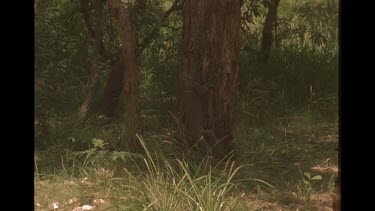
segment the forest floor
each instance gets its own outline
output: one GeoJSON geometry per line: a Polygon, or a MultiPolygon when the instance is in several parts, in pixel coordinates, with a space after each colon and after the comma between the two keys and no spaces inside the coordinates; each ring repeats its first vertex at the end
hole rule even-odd
{"type": "MultiPolygon", "coordinates": [[[[73,190],[81,184],[73,180],[67,181],[52,183],[48,183],[41,181],[35,182],[36,191],[40,192],[35,197],[35,205],[34,203],[35,210],[67,210],[71,211],[88,210],[123,210],[113,206],[110,199],[111,197],[108,192],[106,197],[105,193],[97,192],[98,198],[93,197],[91,201],[86,203],[82,203],[73,190]],[[46,191],[44,190],[55,189],[58,188],[57,192],[65,191],[64,196],[67,196],[70,191],[71,195],[71,198],[67,198],[66,201],[61,201],[55,199],[57,198],[65,198],[58,193],[51,195],[46,193],[53,190],[46,191]]],[[[239,202],[241,205],[238,209],[233,210],[251,210],[258,211],[265,210],[276,211],[293,210],[298,211],[307,210],[328,211],[332,210],[333,195],[330,193],[318,193],[310,195],[310,200],[305,202],[303,201],[290,202],[287,204],[273,201],[268,194],[261,192],[257,194],[245,194],[239,202]]],[[[297,193],[293,192],[282,193],[285,197],[298,198],[297,193]]],[[[126,201],[126,196],[121,198],[126,201]]],[[[228,196],[229,199],[232,196],[228,196]]],[[[125,210],[131,210],[130,208],[125,210]]]]}
{"type": "MultiPolygon", "coordinates": [[[[265,148],[272,151],[258,151],[257,158],[251,158],[255,153],[239,157],[239,165],[243,164],[245,159],[252,162],[251,168],[244,168],[238,171],[235,178],[256,178],[270,185],[265,185],[261,182],[254,182],[250,184],[243,182],[238,182],[238,188],[225,192],[224,197],[220,199],[222,202],[238,204],[232,210],[332,210],[332,206],[334,190],[334,181],[337,177],[338,167],[338,127],[337,123],[310,121],[302,125],[300,120],[294,123],[290,121],[288,125],[277,124],[268,134],[261,136],[265,141],[265,148]],[[281,145],[274,144],[278,137],[289,136],[286,142],[281,145]]],[[[159,186],[159,183],[169,183],[166,178],[153,176],[151,171],[147,177],[154,180],[145,180],[134,178],[133,184],[119,186],[118,179],[112,170],[103,168],[93,171],[80,169],[84,172],[80,177],[72,176],[62,173],[53,173],[49,175],[38,175],[34,182],[35,192],[34,204],[35,210],[71,210],[75,211],[80,210],[199,210],[198,208],[193,209],[185,199],[175,199],[173,193],[165,192],[166,186],[159,186]],[[181,205],[177,205],[178,200],[182,200],[181,205]]],[[[216,210],[207,205],[203,210],[216,210]]],[[[205,192],[205,187],[203,187],[200,191],[205,192]]],[[[229,210],[228,208],[217,210],[229,210]]]]}

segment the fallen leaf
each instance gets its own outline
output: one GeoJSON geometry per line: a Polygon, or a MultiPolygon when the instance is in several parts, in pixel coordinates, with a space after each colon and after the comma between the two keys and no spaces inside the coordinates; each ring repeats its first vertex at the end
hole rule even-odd
{"type": "Polygon", "coordinates": [[[54,210],[59,208],[59,202],[56,202],[52,203],[52,206],[54,210]]]}

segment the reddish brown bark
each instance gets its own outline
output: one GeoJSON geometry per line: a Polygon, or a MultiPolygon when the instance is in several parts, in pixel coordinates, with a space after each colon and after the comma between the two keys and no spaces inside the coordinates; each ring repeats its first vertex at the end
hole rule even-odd
{"type": "Polygon", "coordinates": [[[198,119],[203,130],[213,131],[216,136],[217,140],[212,140],[212,137],[205,136],[205,139],[209,140],[211,146],[217,144],[217,153],[223,155],[227,153],[232,149],[230,143],[233,138],[233,114],[236,83],[236,79],[238,68],[237,60],[239,53],[240,8],[240,4],[239,0],[185,0],[183,10],[183,44],[182,67],[180,83],[179,109],[182,115],[182,121],[185,121],[187,115],[201,116],[198,119]],[[182,78],[188,76],[198,83],[202,85],[206,84],[211,81],[215,81],[213,88],[208,89],[207,93],[201,98],[202,110],[202,114],[194,114],[186,113],[186,108],[184,105],[188,104],[189,97],[187,91],[189,86],[182,78]]]}
{"type": "Polygon", "coordinates": [[[139,104],[139,96],[138,73],[138,58],[137,39],[137,35],[133,24],[130,18],[129,11],[126,5],[121,2],[121,0],[108,0],[109,5],[112,17],[114,21],[118,31],[119,31],[122,43],[122,50],[124,65],[125,72],[124,77],[124,81],[123,90],[125,101],[125,125],[127,129],[127,138],[126,142],[121,143],[122,146],[128,145],[132,150],[137,150],[139,147],[139,143],[137,139],[136,134],[141,134],[141,128],[139,104]]]}

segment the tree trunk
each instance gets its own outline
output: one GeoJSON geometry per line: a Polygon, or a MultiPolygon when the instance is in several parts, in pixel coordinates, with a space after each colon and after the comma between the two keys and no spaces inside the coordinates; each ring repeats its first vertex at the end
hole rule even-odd
{"type": "Polygon", "coordinates": [[[121,39],[122,43],[122,51],[125,71],[124,74],[124,83],[123,90],[125,101],[125,125],[127,129],[127,142],[121,142],[122,147],[128,145],[131,150],[135,150],[139,149],[139,143],[137,139],[136,134],[141,134],[141,128],[139,104],[139,96],[138,73],[138,57],[137,40],[137,36],[134,25],[131,20],[128,8],[119,0],[108,0],[110,10],[116,26],[120,34],[121,39]]]}
{"type": "MultiPolygon", "coordinates": [[[[99,113],[103,114],[105,119],[113,117],[115,108],[117,104],[117,101],[120,95],[123,80],[124,70],[122,61],[116,62],[116,59],[105,49],[102,41],[100,41],[100,54],[101,58],[105,59],[110,61],[111,70],[104,93],[101,103],[102,102],[99,113]]],[[[95,32],[92,23],[91,17],[90,15],[89,0],[79,0],[80,4],[80,11],[82,15],[85,24],[91,38],[91,45],[94,46],[95,38],[95,32]]]]}
{"type": "Polygon", "coordinates": [[[338,178],[336,178],[335,185],[335,189],[333,198],[333,202],[332,207],[333,211],[340,211],[341,209],[341,176],[340,169],[338,173],[338,178]]]}
{"type": "Polygon", "coordinates": [[[102,101],[101,110],[101,114],[105,115],[105,117],[111,118],[114,116],[114,112],[120,96],[124,78],[124,65],[122,59],[121,59],[116,63],[114,63],[111,67],[111,72],[107,81],[107,84],[104,93],[102,101]]]}
{"type": "Polygon", "coordinates": [[[270,0],[272,1],[268,1],[267,8],[268,6],[268,10],[263,28],[262,35],[263,37],[261,50],[260,59],[263,64],[267,64],[270,53],[271,48],[273,41],[273,36],[272,32],[276,22],[277,16],[277,11],[280,0],[270,0]]]}
{"type": "Polygon", "coordinates": [[[230,152],[232,148],[230,143],[233,138],[233,114],[236,83],[236,79],[238,68],[237,60],[239,53],[240,7],[240,0],[184,0],[183,11],[183,44],[182,67],[180,78],[180,94],[178,104],[183,123],[190,134],[193,128],[201,130],[203,132],[198,134],[202,135],[209,147],[214,147],[214,154],[222,156],[230,152]],[[202,91],[196,95],[197,91],[202,91]]]}
{"type": "Polygon", "coordinates": [[[91,70],[89,85],[89,89],[88,94],[84,102],[79,109],[77,122],[75,126],[79,128],[83,126],[87,119],[88,115],[91,110],[94,98],[96,94],[98,86],[100,72],[99,70],[100,50],[102,33],[101,26],[103,4],[103,0],[96,0],[94,8],[95,12],[95,18],[94,31],[95,35],[92,55],[90,57],[90,66],[91,64],[90,72],[91,70]]]}
{"type": "MultiPolygon", "coordinates": [[[[111,73],[110,73],[104,93],[100,112],[106,117],[112,118],[121,92],[121,88],[123,83],[124,73],[124,65],[122,59],[116,63],[112,64],[111,69],[111,73]]],[[[164,14],[161,19],[159,26],[154,28],[150,34],[145,38],[143,43],[139,46],[139,54],[148,46],[158,33],[161,27],[169,16],[172,13],[180,8],[179,0],[175,0],[173,4],[164,14]]],[[[137,0],[135,3],[137,12],[140,13],[145,9],[146,2],[143,0],[137,0]]],[[[85,20],[90,20],[86,16],[85,20]]],[[[82,1],[88,1],[86,0],[79,0],[82,1]]]]}

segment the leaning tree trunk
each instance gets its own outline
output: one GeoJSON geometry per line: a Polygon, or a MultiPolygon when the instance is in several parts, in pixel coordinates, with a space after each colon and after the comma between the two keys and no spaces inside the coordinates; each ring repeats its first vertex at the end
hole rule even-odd
{"type": "Polygon", "coordinates": [[[111,13],[118,31],[119,31],[122,43],[122,51],[125,71],[124,76],[124,81],[123,90],[125,101],[125,125],[127,129],[127,142],[121,142],[122,147],[129,145],[130,149],[135,150],[139,149],[139,143],[137,139],[136,134],[141,134],[141,128],[139,104],[139,96],[138,73],[138,61],[137,36],[134,25],[131,20],[128,8],[123,4],[121,0],[108,0],[109,5],[111,13]]]}
{"type": "Polygon", "coordinates": [[[274,27],[276,23],[277,15],[277,11],[280,0],[269,0],[267,4],[268,10],[262,32],[263,37],[261,51],[260,55],[260,59],[263,64],[267,63],[270,53],[271,48],[273,41],[273,34],[272,32],[274,27]]]}
{"type": "Polygon", "coordinates": [[[111,65],[111,70],[104,93],[102,101],[101,110],[101,114],[108,118],[112,118],[114,116],[114,112],[116,108],[119,97],[120,99],[121,89],[123,84],[124,74],[124,65],[122,59],[119,60],[119,61],[111,65]]]}
{"type": "MultiPolygon", "coordinates": [[[[103,115],[105,119],[113,117],[114,112],[119,96],[120,96],[123,79],[124,70],[122,61],[118,61],[113,55],[106,50],[102,41],[100,41],[100,57],[110,62],[111,70],[110,74],[108,78],[106,87],[103,95],[99,112],[103,115]]],[[[95,38],[95,32],[93,27],[90,13],[89,0],[79,0],[80,4],[80,11],[82,15],[83,19],[92,41],[90,45],[94,46],[95,38]]]]}
{"type": "Polygon", "coordinates": [[[96,94],[98,86],[99,78],[100,73],[99,68],[100,53],[102,33],[101,26],[103,4],[103,0],[96,0],[94,7],[95,12],[94,35],[94,39],[93,52],[90,58],[90,64],[91,66],[90,71],[91,71],[89,83],[89,89],[88,94],[84,102],[79,109],[77,122],[76,125],[78,128],[83,126],[87,119],[88,115],[92,108],[93,100],[96,94]]]}
{"type": "Polygon", "coordinates": [[[183,121],[189,133],[194,133],[191,129],[206,131],[201,133],[211,148],[216,144],[214,154],[222,156],[230,152],[232,148],[230,143],[233,138],[233,119],[234,101],[236,90],[236,80],[238,69],[237,61],[239,53],[240,8],[240,0],[185,0],[183,7],[183,42],[182,69],[180,83],[179,109],[183,121]],[[193,84],[198,84],[202,92],[194,95],[194,91],[188,90],[198,88],[193,84]]]}

